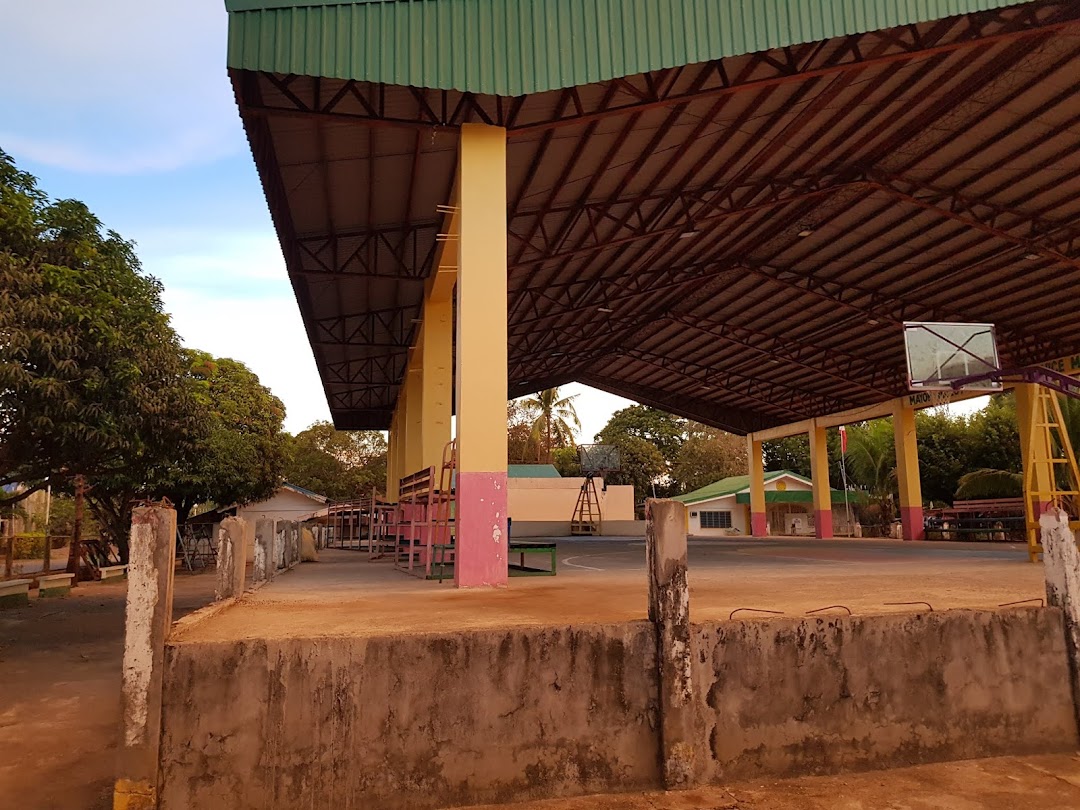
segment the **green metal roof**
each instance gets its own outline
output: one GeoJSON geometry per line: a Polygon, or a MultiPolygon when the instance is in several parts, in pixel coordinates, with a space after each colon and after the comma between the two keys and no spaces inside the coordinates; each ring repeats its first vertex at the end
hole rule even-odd
{"type": "Polygon", "coordinates": [[[1019,4],[1016,0],[352,0],[225,0],[230,13],[228,59],[229,68],[314,76],[510,96],[575,86],[656,70],[1019,4]]]}
{"type": "MultiPolygon", "coordinates": [[[[766,491],[765,496],[766,503],[813,503],[813,491],[766,491]]],[[[845,491],[831,488],[830,493],[832,504],[845,504],[845,491]]],[[[855,490],[849,490],[847,501],[852,504],[862,504],[865,500],[863,493],[855,490]]],[[[741,492],[736,495],[736,502],[740,504],[750,504],[750,496],[748,492],[741,492]]]]}
{"type": "Polygon", "coordinates": [[[549,479],[562,477],[558,471],[553,465],[547,464],[508,464],[508,478],[542,478],[549,479]]]}
{"type": "MultiPolygon", "coordinates": [[[[686,494],[672,498],[674,499],[689,504],[734,494],[750,487],[750,475],[741,475],[725,478],[686,494]]],[[[766,471],[764,481],[769,482],[780,476],[789,475],[805,481],[802,477],[789,471],[766,471]]]]}

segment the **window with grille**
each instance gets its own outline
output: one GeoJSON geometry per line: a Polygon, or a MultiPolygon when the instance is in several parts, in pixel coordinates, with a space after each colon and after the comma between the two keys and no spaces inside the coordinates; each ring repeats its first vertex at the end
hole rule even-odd
{"type": "Polygon", "coordinates": [[[732,527],[732,513],[729,511],[702,511],[700,514],[700,524],[702,529],[726,529],[732,527]]]}

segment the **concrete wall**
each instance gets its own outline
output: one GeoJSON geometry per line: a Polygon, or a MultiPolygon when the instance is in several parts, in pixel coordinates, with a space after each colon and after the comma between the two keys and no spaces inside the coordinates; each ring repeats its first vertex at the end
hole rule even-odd
{"type": "MultiPolygon", "coordinates": [[[[565,537],[570,535],[571,525],[570,520],[560,521],[519,521],[515,518],[512,523],[511,530],[511,537],[517,539],[524,539],[532,537],[565,537]]],[[[646,522],[642,520],[609,520],[605,518],[602,523],[601,530],[601,536],[608,537],[644,537],[645,533],[646,522]]]]}
{"type": "MultiPolygon", "coordinates": [[[[299,807],[415,808],[647,789],[660,785],[655,631],[647,622],[602,627],[462,632],[374,639],[330,638],[178,643],[167,648],[161,775],[163,810],[272,810],[299,807]]],[[[999,754],[1076,749],[1077,737],[1059,609],[1038,608],[993,612],[953,611],[920,615],[735,621],[695,626],[693,683],[706,723],[698,747],[708,781],[845,770],[999,754]]]]}
{"type": "Polygon", "coordinates": [[[998,612],[954,611],[927,614],[731,622],[696,626],[695,688],[707,720],[709,781],[738,779],[766,774],[778,776],[904,765],[923,762],[1076,748],[1077,731],[1072,712],[1061,612],[1050,608],[998,612]]]}
{"type": "Polygon", "coordinates": [[[176,645],[169,648],[162,745],[162,810],[292,810],[299,807],[419,808],[523,798],[645,789],[659,782],[654,732],[656,695],[653,629],[645,623],[583,629],[524,629],[374,639],[334,638],[176,645]]]}
{"type": "MultiPolygon", "coordinates": [[[[585,478],[511,478],[508,482],[508,507],[509,515],[515,523],[534,522],[563,522],[569,526],[585,478]]],[[[602,512],[605,520],[634,520],[634,495],[632,485],[610,485],[605,493],[601,479],[597,479],[596,483],[602,512]]]]}

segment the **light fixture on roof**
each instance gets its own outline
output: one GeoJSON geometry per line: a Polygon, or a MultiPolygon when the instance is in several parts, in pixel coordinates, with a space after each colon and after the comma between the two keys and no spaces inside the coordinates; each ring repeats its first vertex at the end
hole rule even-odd
{"type": "Polygon", "coordinates": [[[701,231],[691,225],[690,227],[680,233],[678,236],[679,239],[684,239],[693,238],[700,235],[701,231]]]}
{"type": "Polygon", "coordinates": [[[423,319],[421,318],[415,318],[411,319],[411,324],[421,324],[423,323],[423,319]]]}
{"type": "Polygon", "coordinates": [[[1035,261],[1041,258],[1039,254],[1033,253],[1026,253],[1023,258],[1030,261],[1035,261]]]}
{"type": "Polygon", "coordinates": [[[614,310],[610,308],[606,307],[598,307],[598,311],[604,313],[613,313],[614,310]]]}
{"type": "Polygon", "coordinates": [[[811,228],[804,228],[796,234],[801,238],[805,238],[811,236],[815,231],[811,228]]]}
{"type": "Polygon", "coordinates": [[[870,318],[867,322],[870,326],[875,326],[879,324],[879,320],[874,318],[870,318]]]}

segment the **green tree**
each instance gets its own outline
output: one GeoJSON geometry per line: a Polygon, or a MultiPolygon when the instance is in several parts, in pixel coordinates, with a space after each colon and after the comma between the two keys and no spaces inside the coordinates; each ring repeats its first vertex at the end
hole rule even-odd
{"type": "Polygon", "coordinates": [[[763,452],[765,471],[772,471],[787,470],[809,478],[811,474],[809,438],[806,434],[801,434],[769,441],[763,443],[763,452]]]}
{"type": "Polygon", "coordinates": [[[696,422],[687,422],[687,439],[679,448],[672,471],[672,478],[678,491],[682,493],[689,492],[726,477],[748,473],[747,448],[746,439],[696,422]]]}
{"type": "Polygon", "coordinates": [[[606,474],[605,479],[608,484],[633,485],[635,492],[635,502],[641,502],[644,498],[653,496],[654,491],[661,496],[668,493],[665,478],[669,468],[659,449],[652,443],[638,436],[629,434],[621,434],[606,442],[617,446],[620,452],[621,470],[606,474]]]}
{"type": "Polygon", "coordinates": [[[522,400],[522,406],[534,415],[531,427],[531,436],[538,449],[537,461],[543,463],[551,463],[553,449],[560,447],[571,447],[575,445],[574,436],[581,426],[573,402],[577,395],[561,397],[558,388],[543,389],[533,396],[522,400]]]}
{"type": "Polygon", "coordinates": [[[525,407],[523,400],[508,400],[507,406],[508,458],[508,463],[519,464],[535,463],[538,452],[538,444],[532,430],[533,417],[530,411],[525,407]]]}
{"type": "Polygon", "coordinates": [[[962,416],[953,415],[945,408],[933,408],[916,412],[917,441],[922,494],[924,501],[940,504],[951,504],[962,476],[971,468],[974,441],[973,430],[967,419],[962,416]]]}
{"type": "Polygon", "coordinates": [[[160,283],[142,272],[132,244],[111,231],[103,232],[101,223],[82,203],[71,200],[48,201],[32,176],[17,169],[10,157],[0,151],[0,485],[21,482],[26,486],[16,495],[0,495],[9,500],[24,499],[50,482],[58,492],[78,474],[98,479],[131,470],[140,475],[189,445],[189,435],[200,430],[190,390],[184,384],[179,342],[163,310],[160,283]]]}
{"type": "Polygon", "coordinates": [[[289,437],[284,473],[285,481],[306,488],[336,500],[350,499],[370,494],[372,489],[385,491],[387,451],[386,439],[380,431],[337,431],[331,423],[323,421],[314,424],[294,437],[289,437]]]}
{"type": "Polygon", "coordinates": [[[581,477],[583,473],[577,448],[571,447],[563,447],[554,449],[552,456],[552,462],[562,477],[581,477]]]}
{"type": "Polygon", "coordinates": [[[598,442],[617,445],[622,437],[633,436],[652,444],[659,452],[665,463],[666,468],[665,472],[669,472],[686,437],[686,420],[657,409],[641,405],[634,405],[615,412],[605,426],[594,438],[598,442]]]}
{"type": "Polygon", "coordinates": [[[867,491],[874,506],[878,524],[883,533],[887,533],[889,525],[895,517],[896,489],[896,467],[895,448],[891,418],[884,418],[849,426],[847,464],[849,481],[867,491]]]}
{"type": "Polygon", "coordinates": [[[196,419],[200,429],[187,435],[187,444],[160,458],[92,478],[87,500],[102,530],[120,549],[122,559],[126,560],[127,538],[132,501],[136,497],[170,498],[176,508],[178,523],[183,524],[196,505],[211,502],[219,504],[248,503],[270,498],[281,482],[285,459],[286,438],[281,429],[285,408],[246,366],[232,359],[215,359],[205,352],[184,350],[188,370],[183,380],[195,403],[196,419]]]}

